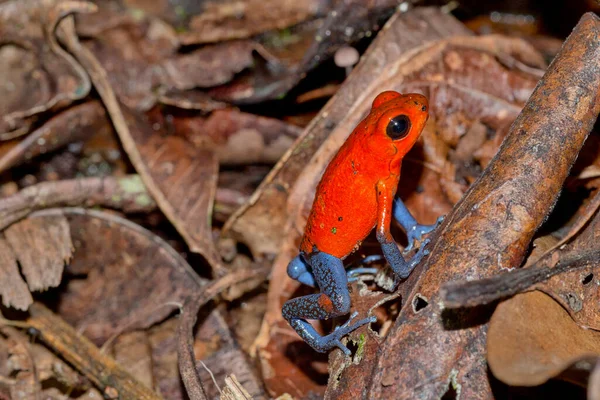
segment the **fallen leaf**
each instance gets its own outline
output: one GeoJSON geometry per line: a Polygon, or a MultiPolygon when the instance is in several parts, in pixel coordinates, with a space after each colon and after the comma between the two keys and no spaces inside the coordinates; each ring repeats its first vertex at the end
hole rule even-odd
{"type": "Polygon", "coordinates": [[[0,282],[0,292],[4,306],[25,310],[32,304],[31,291],[43,291],[61,284],[64,265],[71,257],[72,247],[69,226],[65,218],[58,214],[43,221],[31,218],[27,218],[7,228],[0,239],[0,247],[3,260],[2,274],[3,278],[0,282]],[[19,273],[17,262],[19,263],[23,277],[19,273]],[[23,281],[24,277],[27,284],[26,286],[23,281]]]}
{"type": "Polygon", "coordinates": [[[302,2],[296,2],[288,0],[281,0],[217,1],[211,0],[203,3],[203,7],[196,14],[191,16],[187,30],[179,34],[179,38],[182,44],[187,45],[222,41],[234,39],[247,38],[268,30],[281,29],[294,25],[311,17],[325,7],[320,0],[313,0],[302,2]]]}
{"type": "Polygon", "coordinates": [[[0,112],[2,116],[0,124],[0,139],[14,138],[28,132],[34,121],[43,113],[51,109],[60,109],[88,95],[91,85],[88,77],[71,56],[62,49],[58,43],[57,35],[63,39],[72,42],[77,41],[74,30],[71,14],[94,12],[95,6],[91,3],[80,1],[70,1],[50,0],[48,1],[8,1],[0,5],[0,43],[1,61],[0,70],[7,84],[0,86],[0,112]]]}
{"type": "Polygon", "coordinates": [[[520,294],[499,304],[491,318],[487,335],[487,360],[494,376],[503,382],[513,386],[537,386],[553,378],[565,379],[585,385],[594,365],[600,357],[600,332],[583,328],[576,324],[562,306],[546,295],[538,291],[520,294]]]}
{"type": "Polygon", "coordinates": [[[70,143],[84,140],[88,138],[92,132],[105,131],[112,131],[104,109],[98,101],[91,101],[71,107],[55,116],[21,140],[14,141],[14,145],[9,148],[2,146],[4,151],[0,151],[0,172],[5,171],[13,167],[30,160],[40,155],[54,151],[70,143]]]}
{"type": "Polygon", "coordinates": [[[198,147],[213,150],[218,158],[220,165],[234,165],[274,163],[290,148],[301,132],[300,128],[283,122],[279,120],[242,112],[234,109],[216,110],[206,118],[198,117],[175,117],[173,123],[178,131],[185,135],[187,139],[198,147]]]}
{"type": "Polygon", "coordinates": [[[70,49],[88,72],[109,114],[125,150],[134,166],[154,199],[182,236],[192,251],[203,255],[216,275],[224,274],[224,267],[212,238],[211,225],[212,208],[217,184],[218,160],[212,151],[192,148],[182,138],[171,136],[164,137],[154,130],[143,117],[119,102],[108,80],[106,72],[95,57],[87,48],[73,45],[70,49]]]}
{"type": "Polygon", "coordinates": [[[94,343],[101,344],[114,335],[129,330],[146,328],[170,315],[177,303],[182,303],[185,298],[201,288],[203,281],[192,270],[186,261],[165,242],[154,234],[127,220],[104,212],[72,208],[40,210],[28,218],[42,223],[63,214],[68,220],[74,249],[72,259],[65,271],[65,280],[62,290],[56,294],[60,299],[56,310],[64,319],[91,339],[94,343]]]}

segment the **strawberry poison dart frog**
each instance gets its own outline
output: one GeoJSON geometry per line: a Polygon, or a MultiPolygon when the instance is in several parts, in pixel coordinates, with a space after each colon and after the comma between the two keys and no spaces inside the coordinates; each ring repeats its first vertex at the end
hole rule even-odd
{"type": "Polygon", "coordinates": [[[409,244],[405,251],[409,251],[415,241],[438,225],[419,225],[400,199],[395,196],[400,177],[401,161],[418,139],[428,118],[428,101],[422,94],[402,94],[392,91],[386,91],[377,96],[368,115],[359,123],[327,167],[317,188],[315,197],[302,240],[299,255],[292,260],[287,268],[288,275],[302,283],[320,289],[320,294],[313,294],[289,300],[284,304],[282,312],[284,317],[300,336],[317,352],[326,352],[337,346],[348,356],[351,352],[341,341],[342,337],[363,325],[375,321],[375,317],[369,317],[350,324],[356,313],[344,324],[326,336],[319,335],[307,319],[325,320],[349,313],[351,305],[348,287],[349,276],[346,272],[342,260],[356,249],[374,227],[384,256],[397,278],[404,280],[428,252],[425,248],[430,239],[425,240],[416,254],[408,261],[404,259],[391,234],[390,227],[392,217],[401,225],[407,234],[409,244]]]}

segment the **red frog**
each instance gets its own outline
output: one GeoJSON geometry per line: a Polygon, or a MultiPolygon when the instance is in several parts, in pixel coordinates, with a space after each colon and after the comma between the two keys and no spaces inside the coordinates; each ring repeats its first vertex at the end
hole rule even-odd
{"type": "Polygon", "coordinates": [[[317,352],[326,352],[335,347],[340,348],[346,355],[350,355],[349,349],[341,342],[341,338],[361,326],[376,320],[373,316],[358,321],[349,326],[356,313],[344,324],[328,335],[320,336],[306,319],[328,319],[349,313],[351,307],[348,282],[354,278],[353,273],[369,270],[365,268],[346,273],[342,260],[356,249],[374,228],[384,256],[398,279],[406,279],[414,268],[428,252],[425,248],[430,239],[425,240],[416,255],[408,261],[404,259],[390,232],[392,217],[402,226],[407,235],[409,244],[404,251],[409,251],[415,241],[435,228],[441,220],[432,225],[419,225],[400,199],[395,197],[399,180],[402,160],[418,139],[428,118],[428,101],[422,94],[402,94],[392,91],[386,91],[377,96],[368,115],[359,123],[327,167],[319,183],[300,247],[300,254],[289,263],[287,270],[290,277],[310,286],[318,286],[320,293],[304,296],[287,301],[283,307],[283,315],[300,336],[317,352]]]}

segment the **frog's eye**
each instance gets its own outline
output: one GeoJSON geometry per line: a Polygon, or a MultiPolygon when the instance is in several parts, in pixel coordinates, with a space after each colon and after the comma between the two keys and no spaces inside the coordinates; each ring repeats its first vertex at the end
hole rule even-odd
{"type": "Polygon", "coordinates": [[[396,140],[401,139],[407,136],[407,135],[410,130],[411,125],[410,120],[407,115],[398,115],[390,120],[386,129],[386,133],[392,140],[396,140]]]}

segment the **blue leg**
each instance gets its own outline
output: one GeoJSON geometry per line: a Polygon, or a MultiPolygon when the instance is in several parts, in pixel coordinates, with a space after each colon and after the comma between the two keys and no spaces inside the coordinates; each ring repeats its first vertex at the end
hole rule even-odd
{"type": "Polygon", "coordinates": [[[413,217],[400,198],[396,197],[394,200],[393,209],[393,217],[402,227],[406,233],[408,241],[408,244],[404,251],[406,253],[412,249],[416,240],[420,240],[424,234],[428,233],[435,229],[443,219],[443,216],[438,219],[435,224],[429,225],[424,225],[418,224],[414,217],[413,217]]]}
{"type": "Polygon", "coordinates": [[[406,279],[417,264],[421,261],[423,257],[429,254],[429,250],[426,249],[426,245],[429,243],[429,239],[426,239],[421,246],[416,254],[412,258],[410,261],[406,261],[394,241],[380,241],[383,253],[390,266],[399,279],[406,279]]]}
{"type": "Polygon", "coordinates": [[[312,287],[316,286],[313,274],[310,270],[309,266],[306,262],[303,254],[299,254],[288,264],[287,271],[288,275],[293,279],[299,281],[299,282],[312,287]]]}
{"type": "Polygon", "coordinates": [[[375,316],[359,320],[350,327],[350,323],[356,315],[354,313],[347,322],[328,335],[320,336],[312,326],[305,320],[310,319],[325,320],[349,313],[351,304],[346,273],[342,262],[339,258],[320,252],[311,255],[309,260],[316,282],[321,290],[321,294],[314,294],[293,299],[286,302],[283,307],[282,314],[303,340],[318,352],[326,352],[335,347],[339,348],[347,355],[351,354],[348,348],[341,342],[341,338],[363,325],[375,321],[375,316]]]}

